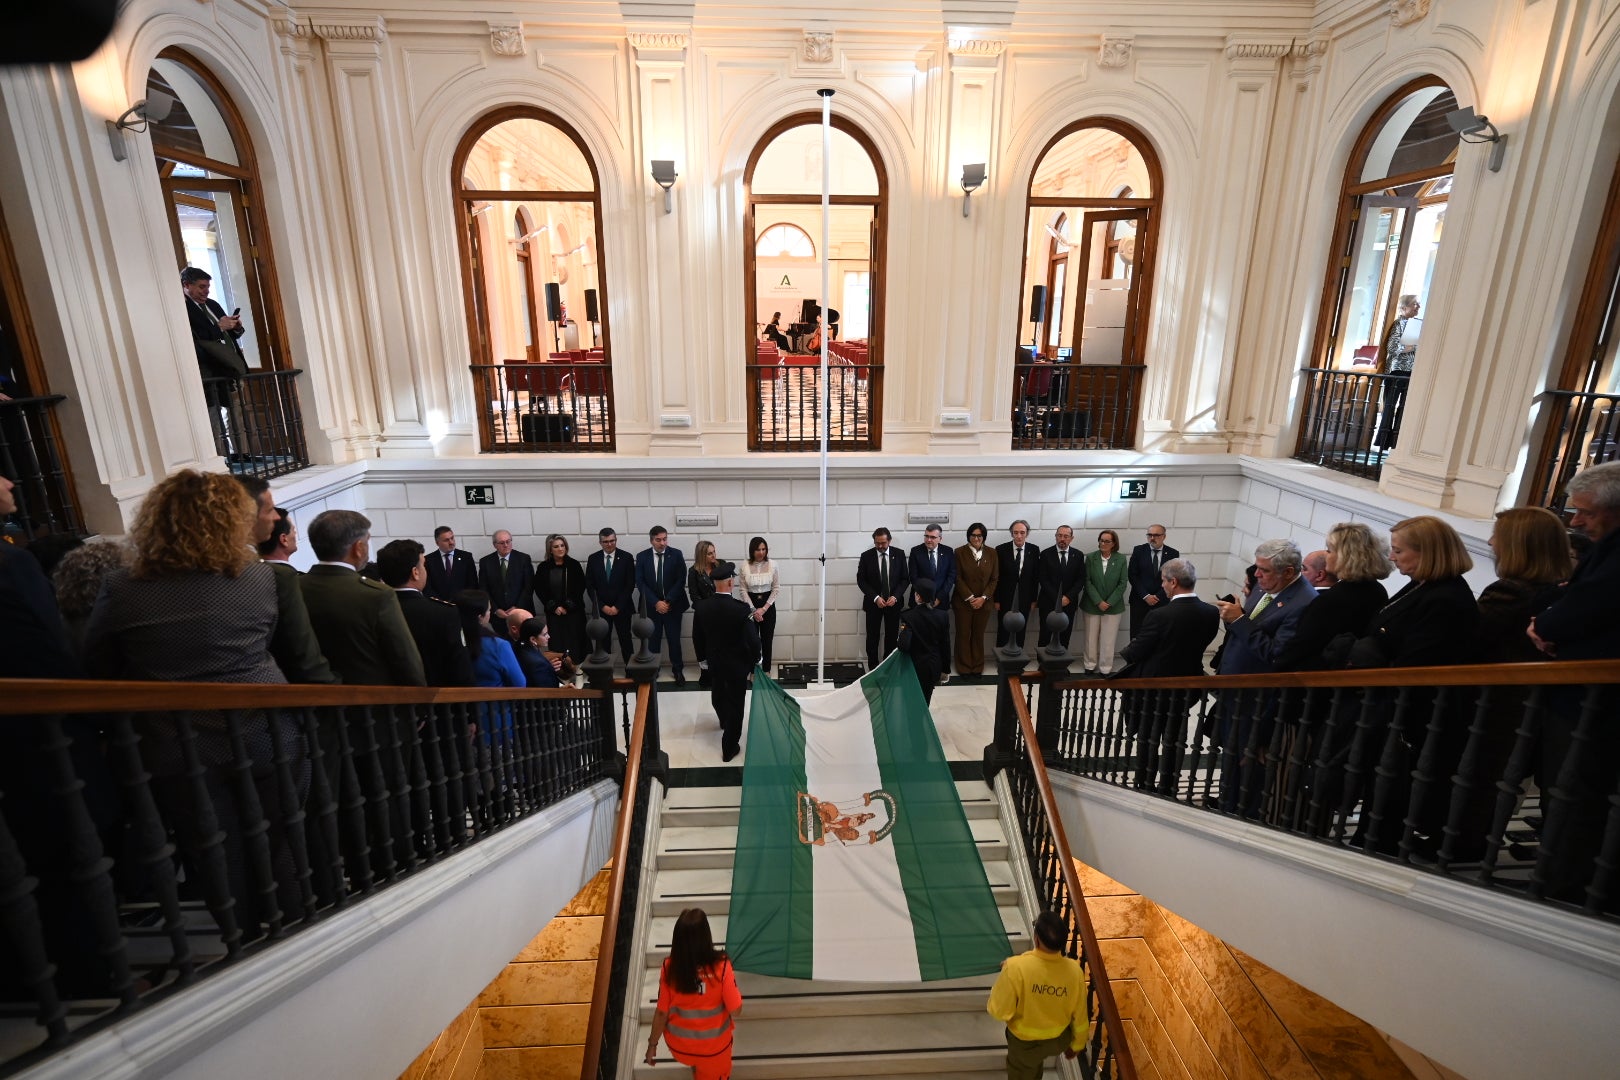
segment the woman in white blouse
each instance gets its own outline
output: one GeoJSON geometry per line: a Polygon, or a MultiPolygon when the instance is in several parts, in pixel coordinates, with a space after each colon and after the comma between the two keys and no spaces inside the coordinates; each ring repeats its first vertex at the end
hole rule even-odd
{"type": "Polygon", "coordinates": [[[768,545],[764,538],[756,536],[749,541],[749,558],[740,571],[740,577],[748,598],[753,606],[761,643],[761,668],[769,674],[771,666],[772,642],[776,620],[776,602],[780,589],[776,564],[770,559],[768,545]]]}

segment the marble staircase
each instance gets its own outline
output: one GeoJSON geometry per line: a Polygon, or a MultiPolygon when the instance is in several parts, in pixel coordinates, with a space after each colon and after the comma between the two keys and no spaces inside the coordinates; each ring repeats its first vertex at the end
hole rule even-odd
{"type": "MultiPolygon", "coordinates": [[[[885,984],[792,980],[739,973],[739,985],[745,1000],[734,1043],[734,1080],[906,1075],[944,1080],[983,1080],[1006,1075],[1003,1027],[983,1010],[993,975],[931,983],[885,984]]],[[[725,943],[740,788],[734,787],[671,788],[663,805],[644,934],[644,970],[640,972],[634,1071],[619,1071],[640,1080],[687,1076],[689,1071],[673,1062],[663,1044],[653,1067],[641,1062],[655,1009],[659,966],[668,952],[673,925],[680,911],[693,906],[706,910],[718,945],[725,943]]],[[[1027,926],[994,794],[981,782],[959,782],[963,804],[1014,952],[1030,948],[1027,926]]]]}

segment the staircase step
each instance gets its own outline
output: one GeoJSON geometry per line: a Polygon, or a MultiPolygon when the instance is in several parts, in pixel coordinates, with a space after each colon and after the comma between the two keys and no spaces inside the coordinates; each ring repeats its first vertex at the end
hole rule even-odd
{"type": "MultiPolygon", "coordinates": [[[[931,1012],[982,1012],[995,976],[990,974],[936,982],[888,984],[798,980],[738,972],[738,984],[746,1002],[746,1019],[885,1014],[898,1015],[931,1012]]],[[[660,969],[648,966],[642,974],[639,1022],[650,1023],[656,1007],[660,969]]]]}
{"type": "MultiPolygon", "coordinates": [[[[689,907],[700,907],[711,916],[728,913],[731,888],[731,870],[722,868],[674,869],[659,871],[654,882],[651,912],[654,916],[674,916],[689,907]]],[[[1003,861],[987,861],[985,865],[987,877],[998,904],[1012,906],[1019,903],[1010,863],[1003,861]]]]}
{"type": "MultiPolygon", "coordinates": [[[[719,787],[676,788],[669,792],[664,807],[662,818],[664,828],[681,827],[736,826],[741,789],[737,786],[719,787]]],[[[966,817],[970,819],[993,819],[997,817],[997,807],[993,793],[982,781],[956,781],[966,817]]]]}
{"type": "MultiPolygon", "coordinates": [[[[957,1012],[909,1015],[904,1024],[896,1024],[883,1015],[841,1015],[833,1026],[788,1019],[752,1019],[746,1014],[737,1022],[731,1080],[753,1080],[757,1078],[869,1077],[900,1074],[938,1076],[1005,1071],[1004,1027],[981,1009],[975,1013],[957,1012]]],[[[640,1080],[650,1080],[682,1074],[683,1068],[670,1060],[667,1046],[659,1045],[657,1066],[638,1065],[633,1075],[640,1080]]],[[[650,1033],[650,1024],[641,1027],[635,1049],[643,1051],[650,1033]]]]}
{"type": "MultiPolygon", "coordinates": [[[[663,827],[660,832],[657,865],[659,870],[674,869],[729,869],[734,865],[736,825],[696,827],[663,827]]],[[[981,857],[986,862],[1007,860],[1007,843],[998,819],[985,818],[968,820],[981,857]]]]}
{"type": "MultiPolygon", "coordinates": [[[[653,916],[648,926],[646,962],[649,967],[657,967],[669,952],[672,935],[677,916],[653,916]]],[[[1016,953],[1032,947],[1028,931],[1024,928],[1022,912],[1015,906],[1001,906],[998,910],[1007,933],[1011,950],[1016,953]]],[[[709,923],[716,947],[724,948],[728,926],[728,915],[709,913],[709,923]]]]}

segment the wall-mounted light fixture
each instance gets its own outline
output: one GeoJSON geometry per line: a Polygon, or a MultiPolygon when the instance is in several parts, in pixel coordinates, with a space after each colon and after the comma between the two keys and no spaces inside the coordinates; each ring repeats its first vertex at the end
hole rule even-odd
{"type": "Polygon", "coordinates": [[[672,213],[673,207],[671,190],[678,176],[673,160],[652,160],[651,165],[651,174],[656,183],[664,190],[664,208],[666,214],[672,213]]]}
{"type": "Polygon", "coordinates": [[[970,215],[970,195],[985,183],[987,172],[986,163],[964,164],[961,180],[961,186],[964,194],[963,213],[964,219],[970,215]]]}
{"type": "Polygon", "coordinates": [[[1493,172],[1500,171],[1505,154],[1506,135],[1498,131],[1486,116],[1477,114],[1472,107],[1465,107],[1446,113],[1446,121],[1463,142],[1478,144],[1489,143],[1494,144],[1488,162],[1488,169],[1493,172]]]}
{"type": "Polygon", "coordinates": [[[149,121],[160,123],[169,116],[176,102],[176,98],[166,92],[153,90],[148,98],[136,103],[122,114],[117,121],[106,121],[114,160],[123,161],[127,156],[127,149],[123,136],[124,129],[145,133],[149,121]]]}

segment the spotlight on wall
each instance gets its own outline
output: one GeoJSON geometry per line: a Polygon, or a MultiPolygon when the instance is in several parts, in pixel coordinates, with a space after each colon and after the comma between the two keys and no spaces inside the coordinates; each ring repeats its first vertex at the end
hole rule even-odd
{"type": "Polygon", "coordinates": [[[656,183],[664,190],[664,208],[666,214],[672,213],[673,207],[671,190],[678,176],[673,160],[652,160],[651,165],[651,174],[656,183]]]}
{"type": "Polygon", "coordinates": [[[961,186],[964,194],[963,213],[964,219],[970,215],[970,195],[985,183],[987,172],[986,163],[964,164],[961,180],[961,186]]]}
{"type": "Polygon", "coordinates": [[[1506,135],[1498,131],[1486,116],[1477,114],[1472,107],[1465,107],[1446,113],[1446,119],[1449,125],[1462,141],[1475,144],[1494,143],[1488,162],[1488,169],[1493,172],[1500,171],[1505,154],[1506,135]]]}
{"type": "Polygon", "coordinates": [[[148,122],[161,122],[169,116],[176,102],[175,97],[163,91],[154,90],[147,99],[138,102],[122,114],[117,121],[106,121],[114,160],[123,161],[128,155],[122,132],[127,129],[138,132],[147,131],[148,122]]]}

